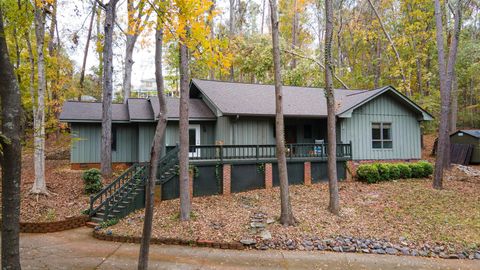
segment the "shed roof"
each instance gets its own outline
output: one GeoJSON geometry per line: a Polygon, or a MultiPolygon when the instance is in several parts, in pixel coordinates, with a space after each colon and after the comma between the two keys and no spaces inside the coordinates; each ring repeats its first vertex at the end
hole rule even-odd
{"type": "MultiPolygon", "coordinates": [[[[201,92],[223,115],[254,115],[271,116],[275,115],[275,89],[273,85],[254,84],[192,79],[192,87],[201,92]]],[[[323,88],[288,86],[283,86],[284,115],[288,117],[327,117],[326,97],[323,88]]],[[[390,86],[372,90],[356,90],[334,89],[335,100],[337,105],[336,115],[340,117],[349,117],[348,113],[379,95],[389,91],[394,92],[402,102],[406,103],[412,109],[422,116],[422,120],[432,120],[431,115],[426,112],[412,101],[390,86]]]]}
{"type": "Polygon", "coordinates": [[[459,130],[452,134],[451,135],[451,136],[456,134],[460,132],[462,132],[476,138],[479,138],[480,140],[480,129],[474,129],[470,130],[459,130]]]}

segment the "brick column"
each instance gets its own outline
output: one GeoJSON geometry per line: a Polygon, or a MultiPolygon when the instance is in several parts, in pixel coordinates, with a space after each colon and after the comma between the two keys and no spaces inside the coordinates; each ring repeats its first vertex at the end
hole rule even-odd
{"type": "Polygon", "coordinates": [[[306,185],[308,186],[312,184],[311,169],[311,162],[304,162],[304,185],[306,185]]]}
{"type": "Polygon", "coordinates": [[[190,198],[193,198],[193,188],[194,174],[193,169],[189,171],[189,186],[190,198]]]}
{"type": "Polygon", "coordinates": [[[231,165],[229,164],[224,164],[223,167],[223,195],[230,195],[231,193],[231,165]]]}
{"type": "Polygon", "coordinates": [[[162,198],[162,185],[155,185],[154,194],[154,202],[157,203],[161,202],[162,198]]]}
{"type": "Polygon", "coordinates": [[[265,188],[267,189],[271,189],[273,186],[273,177],[272,164],[270,163],[266,163],[264,164],[265,176],[265,188]]]}

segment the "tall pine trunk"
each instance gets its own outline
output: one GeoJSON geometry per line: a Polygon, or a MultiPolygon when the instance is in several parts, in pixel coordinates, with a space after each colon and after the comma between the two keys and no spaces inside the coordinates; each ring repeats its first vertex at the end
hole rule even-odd
{"type": "Polygon", "coordinates": [[[340,211],[339,197],[337,173],[336,158],[336,126],[335,103],[335,99],[333,89],[333,75],[332,52],[333,30],[333,5],[332,0],[325,0],[325,16],[326,20],[325,41],[325,93],[327,101],[327,111],[328,147],[328,167],[329,189],[329,206],[328,208],[331,213],[338,215],[340,211]]]}
{"type": "Polygon", "coordinates": [[[34,18],[35,24],[35,30],[37,50],[37,70],[38,80],[36,104],[36,110],[34,116],[34,163],[35,179],[32,187],[31,192],[35,194],[48,194],[45,178],[45,97],[46,85],[45,62],[44,50],[45,34],[45,19],[46,15],[44,8],[45,3],[42,1],[35,4],[34,18]]]}
{"type": "Polygon", "coordinates": [[[275,101],[276,113],[275,117],[276,139],[276,152],[280,182],[280,190],[281,208],[280,223],[287,226],[294,225],[295,223],[295,218],[294,218],[290,201],[287,167],[285,146],[284,129],[283,101],[280,54],[279,41],[279,23],[277,17],[277,5],[276,0],[269,0],[271,13],[272,40],[273,46],[274,75],[275,85],[275,101]]]}
{"type": "Polygon", "coordinates": [[[152,231],[152,227],[154,208],[154,196],[155,182],[161,151],[163,147],[162,143],[164,140],[167,123],[167,111],[166,102],[164,94],[164,79],[162,73],[162,57],[163,35],[163,26],[161,22],[161,18],[157,16],[157,28],[155,34],[155,75],[160,109],[159,110],[158,121],[152,145],[150,159],[150,168],[146,192],[145,211],[145,215],[143,229],[142,240],[140,248],[139,262],[138,267],[139,270],[148,269],[149,249],[152,231]]]}
{"type": "MultiPolygon", "coordinates": [[[[292,41],[291,45],[292,51],[295,51],[298,45],[298,39],[299,19],[298,4],[298,0],[293,0],[293,9],[292,28],[292,41]]],[[[295,69],[297,65],[296,57],[293,57],[290,63],[290,65],[291,69],[295,69]]]]}
{"type": "MultiPolygon", "coordinates": [[[[235,33],[235,0],[229,0],[229,5],[230,3],[229,10],[229,35],[230,41],[231,43],[235,33]]],[[[229,80],[232,82],[234,81],[234,67],[232,62],[229,72],[230,74],[229,80]]],[[[236,0],[239,1],[241,0],[236,0]]]]}
{"type": "Polygon", "coordinates": [[[454,33],[451,40],[448,53],[448,60],[447,64],[445,58],[442,13],[440,2],[439,0],[435,0],[436,39],[437,43],[440,86],[441,102],[441,109],[438,140],[436,161],[434,175],[433,187],[436,189],[443,189],[443,174],[444,168],[448,166],[450,161],[449,155],[450,149],[450,140],[449,136],[451,95],[452,79],[454,75],[454,69],[457,55],[457,51],[461,26],[461,17],[462,1],[458,1],[454,13],[454,33]]]}
{"type": "Polygon", "coordinates": [[[80,87],[83,88],[84,77],[85,77],[86,62],[88,55],[90,41],[96,12],[96,8],[97,2],[95,1],[94,0],[92,8],[91,17],[87,34],[87,38],[85,47],[81,70],[80,75],[80,87]]]}
{"type": "Polygon", "coordinates": [[[180,62],[180,101],[179,138],[180,143],[179,158],[180,204],[180,220],[185,221],[190,219],[191,204],[189,178],[189,105],[188,107],[189,96],[188,61],[188,50],[185,44],[185,40],[181,37],[179,46],[180,50],[179,58],[180,62]]]}
{"type": "Polygon", "coordinates": [[[123,97],[124,103],[126,103],[131,94],[131,89],[132,73],[134,61],[133,60],[133,52],[138,35],[132,34],[127,34],[126,37],[126,44],[124,69],[123,84],[123,97]]]}
{"type": "Polygon", "coordinates": [[[103,50],[103,87],[102,110],[102,125],[101,148],[101,171],[102,175],[108,177],[112,175],[112,151],[111,147],[112,135],[112,100],[113,84],[112,80],[113,74],[113,33],[116,14],[116,5],[119,0],[111,0],[105,6],[104,43],[103,50]]]}
{"type": "Polygon", "coordinates": [[[20,89],[10,60],[4,31],[2,11],[0,6],[0,79],[0,87],[1,109],[2,120],[1,122],[2,134],[8,141],[1,140],[1,145],[4,153],[0,157],[0,162],[2,170],[2,214],[1,247],[1,261],[2,269],[21,269],[20,263],[19,244],[20,197],[21,165],[21,154],[22,148],[20,139],[22,135],[21,124],[21,100],[20,89]]]}

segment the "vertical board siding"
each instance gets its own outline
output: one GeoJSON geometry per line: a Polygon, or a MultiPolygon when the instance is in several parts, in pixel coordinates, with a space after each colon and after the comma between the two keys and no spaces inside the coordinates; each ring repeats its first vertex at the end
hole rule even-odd
{"type": "Polygon", "coordinates": [[[417,115],[397,102],[385,95],[382,95],[354,111],[351,118],[346,118],[340,119],[341,141],[347,143],[352,141],[352,152],[354,160],[381,159],[421,159],[421,130],[417,115]],[[393,144],[392,149],[373,149],[372,146],[371,122],[387,122],[392,124],[391,128],[393,144]]]}
{"type": "MultiPolygon", "coordinates": [[[[72,129],[71,158],[71,163],[100,163],[101,128],[101,124],[93,123],[72,123],[71,128],[72,129]]],[[[112,162],[136,162],[138,159],[138,148],[137,143],[138,139],[137,134],[137,126],[128,124],[113,124],[117,129],[117,150],[112,152],[112,162]]]]}

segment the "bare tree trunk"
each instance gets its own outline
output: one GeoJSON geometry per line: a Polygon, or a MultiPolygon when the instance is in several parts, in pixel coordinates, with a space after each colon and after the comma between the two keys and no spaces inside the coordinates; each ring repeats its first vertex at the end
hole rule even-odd
{"type": "Polygon", "coordinates": [[[327,118],[328,140],[328,167],[329,189],[330,200],[328,209],[333,214],[338,215],[340,211],[338,184],[336,160],[336,126],[335,103],[335,99],[333,89],[333,74],[332,53],[331,49],[333,40],[333,5],[332,0],[325,0],[325,15],[326,19],[325,42],[325,93],[327,101],[327,111],[328,115],[327,118]]]}
{"type": "Polygon", "coordinates": [[[134,61],[133,60],[133,52],[138,35],[127,34],[126,37],[126,45],[124,69],[123,84],[123,92],[124,96],[123,97],[124,103],[126,103],[131,94],[131,87],[132,73],[134,61]]]}
{"type": "MultiPolygon", "coordinates": [[[[298,33],[299,23],[298,4],[298,0],[293,0],[293,9],[294,15],[293,13],[292,28],[292,45],[291,43],[292,50],[296,50],[298,43],[298,33]]],[[[291,69],[295,69],[297,64],[295,59],[297,58],[293,57],[290,63],[290,65],[291,69]]]]}
{"type": "Polygon", "coordinates": [[[102,111],[102,127],[101,150],[101,169],[102,175],[108,177],[112,175],[112,151],[111,147],[112,135],[112,99],[113,85],[112,81],[113,73],[113,63],[112,65],[113,57],[113,33],[116,14],[116,5],[119,0],[110,0],[110,2],[105,5],[105,15],[104,36],[103,59],[103,88],[102,111]]]}
{"type": "MultiPolygon", "coordinates": [[[[213,0],[212,3],[212,4],[209,10],[209,14],[211,17],[208,22],[210,29],[210,37],[212,41],[215,37],[214,21],[213,16],[213,12],[215,11],[216,5],[215,0],[213,0]]],[[[214,67],[211,67],[209,70],[209,78],[210,80],[214,80],[215,78],[215,71],[214,67]]]]}
{"type": "Polygon", "coordinates": [[[84,51],[84,53],[81,71],[80,74],[80,87],[83,88],[84,77],[85,77],[86,62],[88,55],[90,41],[93,27],[93,24],[96,12],[96,8],[97,2],[95,1],[94,0],[92,8],[92,12],[89,26],[88,31],[86,43],[84,51]]]}
{"type": "Polygon", "coordinates": [[[381,42],[380,38],[377,38],[377,40],[375,48],[375,57],[376,55],[374,62],[374,86],[375,88],[379,88],[379,86],[381,75],[381,42]]]}
{"type": "Polygon", "coordinates": [[[439,0],[435,0],[436,37],[438,54],[438,60],[440,84],[441,102],[441,110],[439,130],[439,135],[433,185],[435,189],[443,189],[443,172],[445,167],[447,167],[450,161],[449,154],[450,150],[449,125],[449,116],[451,96],[451,80],[453,76],[456,59],[458,43],[461,27],[461,15],[462,1],[459,1],[455,10],[454,19],[454,33],[450,45],[447,65],[446,66],[444,47],[443,27],[441,6],[439,0]]]}
{"type": "Polygon", "coordinates": [[[383,21],[377,11],[371,0],[367,0],[375,14],[383,31],[391,46],[395,54],[402,78],[403,83],[406,90],[406,92],[407,96],[411,96],[412,92],[411,94],[410,84],[407,80],[403,66],[400,56],[396,47],[385,27],[383,21]]]}
{"type": "Polygon", "coordinates": [[[34,116],[34,161],[35,179],[32,187],[31,192],[35,194],[48,194],[45,179],[45,95],[46,81],[45,66],[44,49],[45,27],[45,19],[46,15],[43,6],[37,6],[45,4],[42,2],[35,4],[35,12],[34,16],[37,51],[37,63],[38,81],[36,105],[36,113],[34,116]]]}
{"type": "Polygon", "coordinates": [[[285,146],[284,129],[283,100],[280,56],[279,39],[279,23],[277,17],[277,5],[276,0],[269,0],[271,13],[271,17],[272,35],[274,68],[275,90],[275,100],[276,114],[275,118],[276,138],[276,152],[280,182],[280,191],[281,207],[280,224],[287,226],[295,225],[295,220],[290,201],[287,167],[285,146]]]}
{"type": "Polygon", "coordinates": [[[161,18],[157,16],[157,28],[155,34],[156,41],[155,44],[155,73],[157,88],[157,93],[160,105],[158,120],[151,150],[149,176],[146,188],[145,215],[144,221],[142,239],[141,243],[138,268],[139,270],[148,269],[149,249],[152,231],[152,227],[154,207],[154,197],[155,181],[160,158],[161,150],[163,147],[165,134],[167,123],[167,111],[166,102],[164,94],[164,79],[162,73],[162,57],[163,35],[163,26],[161,22],[161,18]]]}
{"type": "MultiPolygon", "coordinates": [[[[231,0],[229,0],[230,5],[229,10],[229,34],[230,42],[232,42],[232,40],[235,34],[235,4],[236,0],[231,0]]],[[[233,62],[230,67],[230,77],[229,79],[232,83],[234,80],[234,71],[233,62]]],[[[241,1],[239,0],[237,0],[237,1],[241,1]]]]}
{"type": "Polygon", "coordinates": [[[260,33],[262,36],[264,31],[265,17],[265,6],[266,0],[262,0],[262,15],[261,20],[260,33]]]}
{"type": "Polygon", "coordinates": [[[190,219],[191,205],[189,178],[189,108],[188,104],[189,96],[188,62],[188,50],[183,40],[180,40],[180,55],[179,53],[180,61],[180,108],[179,131],[180,150],[179,151],[179,164],[180,198],[180,220],[185,221],[190,219]]]}
{"type": "Polygon", "coordinates": [[[452,82],[452,97],[450,115],[450,132],[452,133],[456,131],[457,129],[458,106],[458,93],[459,95],[458,88],[458,83],[456,74],[455,73],[452,82]]]}
{"type": "Polygon", "coordinates": [[[20,139],[22,135],[21,124],[21,100],[20,89],[10,60],[4,31],[2,11],[0,6],[0,79],[0,88],[1,108],[2,122],[1,120],[2,134],[7,141],[2,140],[1,144],[3,149],[3,153],[0,157],[0,162],[2,170],[2,218],[1,243],[1,261],[2,269],[21,269],[20,261],[19,244],[20,196],[21,166],[21,154],[22,148],[20,139]]]}

